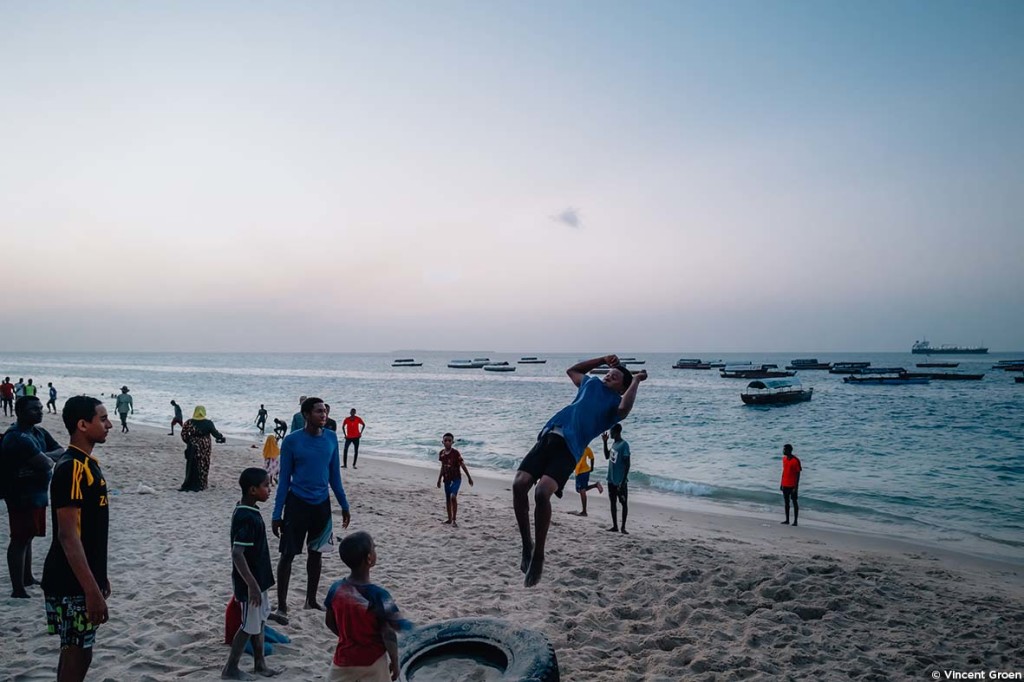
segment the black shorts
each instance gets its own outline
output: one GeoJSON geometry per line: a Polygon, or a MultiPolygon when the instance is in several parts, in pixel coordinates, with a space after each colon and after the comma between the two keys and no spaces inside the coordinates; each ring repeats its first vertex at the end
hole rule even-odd
{"type": "Polygon", "coordinates": [[[791,499],[794,501],[796,501],[798,497],[798,487],[782,487],[781,490],[783,494],[785,500],[791,499]]]}
{"type": "Polygon", "coordinates": [[[333,543],[333,527],[331,515],[331,507],[329,498],[318,504],[311,504],[288,492],[283,514],[283,526],[279,550],[281,554],[301,555],[304,545],[311,551],[322,552],[333,543]]]}
{"type": "Polygon", "coordinates": [[[562,490],[569,477],[574,473],[577,463],[575,458],[570,451],[564,438],[560,435],[549,432],[542,435],[520,464],[519,469],[531,475],[535,480],[539,480],[542,476],[546,475],[558,482],[558,491],[562,490]]]}
{"type": "Polygon", "coordinates": [[[628,488],[627,481],[623,481],[620,485],[616,485],[609,482],[607,487],[610,499],[617,500],[624,505],[628,503],[628,488]]]}

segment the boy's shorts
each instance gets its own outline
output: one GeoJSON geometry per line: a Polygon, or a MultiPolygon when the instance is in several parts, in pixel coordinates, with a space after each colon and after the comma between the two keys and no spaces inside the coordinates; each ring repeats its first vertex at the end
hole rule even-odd
{"type": "Polygon", "coordinates": [[[86,598],[79,595],[54,597],[46,596],[44,604],[46,613],[48,634],[59,634],[61,646],[72,646],[88,649],[94,647],[96,626],[89,622],[87,617],[86,598]]]}
{"type": "Polygon", "coordinates": [[[289,491],[286,501],[283,516],[283,527],[279,551],[283,554],[302,555],[304,544],[310,551],[321,552],[333,544],[333,529],[330,500],[329,498],[318,504],[309,504],[289,491]]]}
{"type": "Polygon", "coordinates": [[[171,425],[172,427],[177,424],[178,425],[183,426],[183,422],[181,419],[175,418],[173,419],[172,420],[171,425]]]}
{"type": "Polygon", "coordinates": [[[339,666],[332,663],[328,678],[328,682],[391,682],[391,677],[387,653],[369,666],[339,666]]]}
{"type": "Polygon", "coordinates": [[[558,493],[560,494],[566,482],[575,470],[577,463],[575,458],[570,451],[566,442],[562,436],[549,431],[538,438],[537,442],[523,460],[518,469],[527,473],[537,480],[546,475],[554,479],[558,484],[558,493]]]}
{"type": "Polygon", "coordinates": [[[458,478],[448,482],[444,482],[444,490],[446,497],[456,496],[460,490],[462,479],[458,478]]]}
{"type": "Polygon", "coordinates": [[[241,627],[244,632],[250,635],[255,636],[261,634],[265,623],[271,612],[271,608],[269,596],[267,591],[263,591],[261,595],[261,604],[257,607],[253,607],[251,603],[247,599],[243,601],[239,599],[241,611],[241,627]]]}
{"type": "Polygon", "coordinates": [[[46,507],[34,508],[14,508],[8,503],[10,531],[10,541],[22,544],[27,543],[36,537],[44,537],[46,533],[46,521],[47,511],[46,507]]]}
{"type": "Polygon", "coordinates": [[[584,472],[586,473],[577,474],[575,480],[575,488],[577,492],[581,492],[586,491],[589,485],[590,472],[584,472]]]}

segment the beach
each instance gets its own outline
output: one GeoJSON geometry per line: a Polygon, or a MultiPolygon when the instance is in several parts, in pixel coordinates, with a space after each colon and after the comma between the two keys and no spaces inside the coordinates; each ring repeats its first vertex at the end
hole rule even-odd
{"type": "MultiPolygon", "coordinates": [[[[342,470],[353,519],[349,531],[366,530],[374,536],[379,561],[370,578],[390,591],[408,618],[418,625],[456,617],[496,617],[546,634],[555,646],[563,680],[890,679],[928,677],[932,671],[1024,671],[1024,567],[897,540],[849,532],[821,525],[805,510],[799,529],[781,525],[781,495],[777,516],[685,510],[654,496],[631,499],[628,536],[609,532],[608,497],[591,492],[588,519],[570,515],[580,504],[569,485],[564,499],[555,501],[544,578],[536,588],[524,589],[508,475],[480,471],[467,459],[476,484],[460,493],[459,528],[444,525],[444,503],[434,467],[377,457],[361,452],[359,469],[342,470]]],[[[263,463],[254,440],[238,438],[214,447],[209,490],[201,493],[177,492],[185,469],[181,441],[158,428],[135,426],[128,435],[114,430],[97,452],[111,491],[110,570],[110,622],[99,628],[90,680],[216,680],[226,657],[223,614],[231,592],[228,530],[241,469],[263,463]],[[137,494],[140,483],[155,489],[156,494],[137,494]]],[[[5,577],[0,619],[5,641],[0,658],[0,679],[53,680],[59,648],[57,638],[46,636],[41,589],[32,587],[32,600],[9,599],[5,577]]],[[[288,680],[326,679],[335,642],[320,613],[301,609],[304,562],[297,558],[290,596],[290,625],[274,627],[291,638],[267,660],[288,680]]],[[[319,596],[322,601],[331,582],[348,574],[336,554],[326,554],[319,596]]],[[[63,443],[67,434],[55,416],[47,415],[42,425],[63,443]]],[[[37,579],[51,538],[33,544],[37,579]]],[[[0,545],[8,545],[7,518],[0,522],[0,545]]],[[[340,511],[334,508],[335,532],[342,533],[340,511]]],[[[269,530],[272,499],[262,509],[269,530]]]]}

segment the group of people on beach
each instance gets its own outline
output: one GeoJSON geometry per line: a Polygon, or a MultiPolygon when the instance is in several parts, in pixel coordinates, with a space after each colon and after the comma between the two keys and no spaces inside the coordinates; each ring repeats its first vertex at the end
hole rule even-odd
{"type": "MultiPolygon", "coordinates": [[[[340,506],[343,530],[352,519],[340,472],[346,465],[348,444],[355,445],[354,468],[364,424],[353,408],[345,422],[346,455],[344,460],[328,405],[320,398],[303,396],[287,436],[287,424],[275,419],[275,434],[267,438],[281,444],[272,468],[246,468],[239,477],[241,496],[232,514],[230,529],[233,595],[241,607],[241,620],[221,676],[227,679],[253,679],[239,667],[246,644],[251,641],[256,675],[277,675],[265,662],[263,640],[267,621],[288,625],[288,595],[294,558],[307,552],[304,608],[325,611],[325,626],[338,636],[329,680],[396,680],[399,674],[396,632],[411,627],[387,591],[369,580],[377,559],[372,536],[361,531],[339,538],[338,553],[351,573],[332,584],[323,603],[318,602],[323,553],[335,544],[330,497],[340,506]],[[271,515],[271,531],[279,542],[276,572],[272,563],[265,525],[258,504],[269,500],[274,483],[277,487],[271,515]],[[272,610],[268,590],[276,584],[276,608],[272,610]]],[[[61,414],[71,444],[64,450],[42,426],[42,402],[34,395],[21,395],[13,403],[17,422],[5,432],[0,449],[0,480],[10,513],[11,537],[8,560],[14,597],[29,598],[27,587],[38,584],[31,571],[31,538],[45,535],[47,500],[52,508],[53,539],[44,566],[42,582],[48,631],[61,637],[58,680],[83,680],[88,670],[97,628],[107,620],[109,497],[103,473],[93,452],[112,428],[105,406],[96,398],[78,395],[66,401],[61,414]]],[[[574,473],[585,516],[587,491],[604,486],[588,481],[595,461],[588,444],[600,435],[607,462],[613,531],[626,533],[630,450],[619,423],[631,413],[646,372],[631,373],[614,354],[576,363],[566,373],[577,389],[575,399],[548,419],[516,472],[512,486],[513,508],[521,539],[521,570],[528,588],[542,579],[551,513],[551,495],[562,497],[567,481],[574,473]],[[604,364],[610,369],[600,380],[589,373],[604,364]],[[530,518],[530,492],[533,496],[533,524],[530,518]],[[620,525],[616,506],[623,507],[620,525]]],[[[180,407],[171,401],[182,439],[195,449],[191,475],[200,490],[206,486],[209,467],[209,436],[224,439],[199,405],[191,418],[183,423],[180,407]],[[207,438],[205,452],[195,438],[207,438]]],[[[458,497],[463,473],[471,486],[474,482],[451,433],[443,434],[437,487],[444,487],[447,523],[457,527],[458,497]]],[[[786,444],[782,484],[788,524],[790,502],[797,526],[797,493],[801,464],[786,444]]],[[[256,422],[262,433],[268,416],[262,404],[256,422]]]]}

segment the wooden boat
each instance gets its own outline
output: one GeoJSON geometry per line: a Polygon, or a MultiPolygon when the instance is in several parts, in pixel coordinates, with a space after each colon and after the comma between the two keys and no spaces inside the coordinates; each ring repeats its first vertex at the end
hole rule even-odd
{"type": "Polygon", "coordinates": [[[726,366],[726,363],[720,360],[716,360],[708,363],[711,368],[722,368],[726,366]]]}
{"type": "Polygon", "coordinates": [[[928,384],[931,379],[924,377],[908,377],[900,375],[891,376],[868,376],[850,375],[843,378],[844,383],[853,384],[880,385],[900,385],[923,384],[928,384]]]}
{"type": "Polygon", "coordinates": [[[847,374],[856,375],[901,375],[906,373],[906,369],[902,367],[869,367],[850,370],[847,374]]]}
{"type": "Polygon", "coordinates": [[[646,362],[646,360],[641,360],[631,357],[629,358],[620,358],[620,363],[623,365],[644,365],[646,362]]]}
{"type": "Polygon", "coordinates": [[[834,374],[851,374],[854,370],[858,370],[870,367],[871,363],[869,362],[835,362],[828,371],[834,374]]]}
{"type": "Polygon", "coordinates": [[[742,402],[748,405],[777,405],[797,403],[811,400],[813,388],[804,389],[797,378],[775,378],[771,379],[756,380],[749,383],[746,389],[741,395],[742,402]]]}
{"type": "Polygon", "coordinates": [[[535,356],[525,356],[521,357],[517,364],[544,364],[548,361],[545,359],[541,359],[535,356]]]}
{"type": "Polygon", "coordinates": [[[958,367],[960,363],[956,362],[926,362],[922,363],[916,363],[916,367],[921,368],[954,368],[958,367]]]}
{"type": "Polygon", "coordinates": [[[935,372],[931,373],[911,372],[904,372],[901,376],[914,378],[923,377],[935,380],[982,380],[985,374],[971,374],[951,372],[935,372]]]}
{"type": "Polygon", "coordinates": [[[489,358],[475,358],[471,361],[474,368],[481,368],[485,366],[491,362],[489,358]]]}
{"type": "Polygon", "coordinates": [[[1015,382],[1018,383],[1024,383],[1024,376],[1020,376],[1022,377],[1015,377],[1015,382]]]}
{"type": "Polygon", "coordinates": [[[490,372],[513,372],[517,370],[515,366],[508,365],[508,363],[503,364],[492,364],[484,366],[483,369],[490,372]]]}
{"type": "Polygon", "coordinates": [[[414,358],[404,358],[402,359],[396,359],[392,362],[391,367],[418,367],[422,366],[422,362],[417,363],[414,358]]]}
{"type": "Polygon", "coordinates": [[[702,362],[700,359],[688,359],[684,358],[679,360],[671,366],[674,369],[683,369],[704,370],[711,369],[711,364],[702,362]]]}
{"type": "Polygon", "coordinates": [[[1024,360],[1011,360],[1007,361],[1000,361],[991,368],[995,369],[999,369],[1007,371],[1024,371],[1024,360]]]}
{"type": "Polygon", "coordinates": [[[601,367],[590,370],[590,374],[595,375],[601,375],[606,374],[612,369],[607,367],[601,367]]]}
{"type": "Polygon", "coordinates": [[[485,370],[488,367],[509,366],[509,362],[505,361],[497,361],[493,362],[490,362],[483,366],[485,370]]]}
{"type": "Polygon", "coordinates": [[[797,373],[793,371],[775,369],[778,365],[770,364],[764,364],[759,366],[727,366],[720,370],[720,377],[726,378],[761,379],[770,378],[791,377],[797,373]]]}
{"type": "Polygon", "coordinates": [[[447,365],[448,368],[459,369],[469,369],[478,368],[476,364],[471,360],[451,360],[447,365]]]}
{"type": "Polygon", "coordinates": [[[831,369],[831,363],[821,363],[815,358],[804,358],[800,359],[794,359],[791,364],[786,367],[787,370],[827,370],[831,369]]]}

